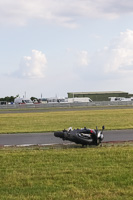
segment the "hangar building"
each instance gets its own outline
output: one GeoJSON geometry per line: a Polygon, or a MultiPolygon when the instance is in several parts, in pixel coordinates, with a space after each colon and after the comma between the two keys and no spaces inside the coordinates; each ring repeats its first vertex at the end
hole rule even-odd
{"type": "Polygon", "coordinates": [[[66,94],[68,94],[68,98],[76,98],[74,97],[81,98],[88,97],[93,101],[109,101],[109,97],[123,97],[128,98],[133,97],[133,94],[129,94],[128,92],[114,91],[106,91],[104,92],[70,92],[66,94]]]}

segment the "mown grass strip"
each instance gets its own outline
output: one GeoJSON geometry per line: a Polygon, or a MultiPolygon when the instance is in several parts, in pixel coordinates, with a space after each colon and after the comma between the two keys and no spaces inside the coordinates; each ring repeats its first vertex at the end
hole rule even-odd
{"type": "Polygon", "coordinates": [[[97,125],[100,129],[102,125],[105,125],[106,129],[106,130],[115,129],[132,129],[133,127],[133,109],[114,109],[112,110],[97,110],[75,111],[67,111],[49,112],[41,113],[43,112],[37,113],[18,113],[0,114],[0,133],[7,133],[38,132],[47,132],[59,130],[70,127],[71,126],[74,128],[79,128],[84,127],[95,128],[97,125]]]}
{"type": "Polygon", "coordinates": [[[0,149],[0,158],[1,162],[0,169],[0,200],[10,199],[21,200],[48,200],[46,199],[55,200],[81,200],[121,200],[126,199],[131,200],[133,196],[133,172],[132,168],[133,164],[133,148],[129,146],[123,146],[121,147],[86,148],[52,149],[46,150],[39,148],[28,149],[16,148],[12,148],[0,149]]]}

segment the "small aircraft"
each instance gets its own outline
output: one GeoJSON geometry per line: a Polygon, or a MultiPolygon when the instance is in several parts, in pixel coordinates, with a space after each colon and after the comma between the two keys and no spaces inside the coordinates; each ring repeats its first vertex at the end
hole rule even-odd
{"type": "Polygon", "coordinates": [[[62,131],[58,131],[54,132],[54,136],[57,137],[59,137],[63,139],[64,140],[68,140],[72,142],[75,142],[77,144],[82,144],[82,146],[93,145],[99,145],[103,139],[104,138],[103,134],[103,130],[106,128],[103,126],[102,125],[102,129],[101,131],[97,129],[97,126],[96,129],[89,129],[85,127],[80,129],[74,129],[73,131],[72,127],[71,127],[66,130],[65,129],[62,131]]]}

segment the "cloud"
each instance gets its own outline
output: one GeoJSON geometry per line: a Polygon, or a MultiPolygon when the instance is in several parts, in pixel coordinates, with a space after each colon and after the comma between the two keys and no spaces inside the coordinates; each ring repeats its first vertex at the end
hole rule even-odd
{"type": "MultiPolygon", "coordinates": [[[[100,74],[102,74],[107,77],[111,76],[112,77],[124,76],[128,74],[129,76],[132,75],[133,75],[133,30],[129,30],[129,29],[124,32],[121,32],[120,35],[112,40],[109,45],[98,51],[92,54],[90,65],[93,66],[93,71],[97,72],[100,74]]],[[[92,69],[91,67],[90,71],[92,69]]]]}
{"type": "Polygon", "coordinates": [[[104,57],[106,54],[104,69],[106,73],[113,73],[111,72],[118,73],[133,73],[133,30],[126,30],[125,32],[121,32],[120,35],[120,36],[113,40],[112,44],[104,49],[103,54],[104,52],[104,57]]]}
{"type": "Polygon", "coordinates": [[[89,59],[88,52],[83,50],[84,51],[80,51],[77,55],[78,57],[77,62],[78,66],[79,66],[83,67],[88,66],[89,63],[89,59]]]}
{"type": "Polygon", "coordinates": [[[21,1],[15,0],[6,0],[4,1],[0,0],[0,23],[5,24],[15,24],[20,26],[25,25],[30,21],[36,19],[43,20],[41,21],[48,22],[71,28],[74,28],[78,26],[77,22],[79,18],[84,18],[88,19],[95,18],[100,18],[113,19],[120,16],[121,15],[129,14],[133,14],[133,1],[131,0],[122,0],[124,1],[118,0],[107,0],[109,1],[103,0],[72,0],[74,1],[68,0],[37,0],[39,1],[33,0],[25,0],[21,1]]]}
{"type": "Polygon", "coordinates": [[[74,67],[74,73],[75,73],[82,79],[88,79],[88,74],[90,79],[92,79],[97,78],[98,80],[103,79],[103,80],[108,79],[112,80],[117,79],[128,77],[132,77],[133,75],[133,30],[128,30],[124,31],[126,32],[121,32],[119,36],[113,39],[108,46],[107,46],[102,49],[92,53],[91,55],[86,51],[81,51],[79,55],[78,62],[79,65],[74,67]],[[78,66],[87,66],[82,68],[78,66]]]}
{"type": "Polygon", "coordinates": [[[43,78],[45,77],[45,73],[47,62],[47,60],[45,54],[44,55],[41,51],[33,50],[32,49],[32,53],[31,56],[24,56],[21,62],[18,70],[13,73],[15,74],[12,74],[20,78],[43,78]]]}

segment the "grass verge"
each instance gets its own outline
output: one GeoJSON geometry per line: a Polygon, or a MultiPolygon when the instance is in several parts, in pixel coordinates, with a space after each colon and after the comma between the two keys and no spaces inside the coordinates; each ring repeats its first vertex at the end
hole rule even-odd
{"type": "Polygon", "coordinates": [[[128,146],[123,146],[112,147],[80,148],[56,149],[47,150],[40,147],[35,147],[31,149],[17,148],[4,148],[0,149],[0,158],[1,162],[0,169],[0,200],[69,200],[108,200],[121,200],[126,199],[131,200],[133,196],[133,172],[132,168],[133,164],[133,150],[132,146],[128,146]]]}
{"type": "Polygon", "coordinates": [[[106,128],[106,130],[121,129],[133,129],[133,109],[108,109],[106,110],[88,110],[66,111],[60,111],[48,112],[42,113],[44,112],[30,113],[16,113],[0,114],[0,133],[19,133],[28,132],[49,132],[53,131],[62,130],[71,126],[74,128],[79,128],[84,127],[95,128],[97,125],[100,129],[104,124],[106,128]]]}

